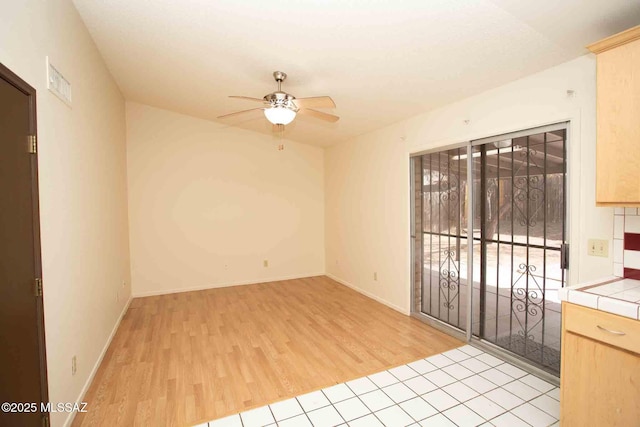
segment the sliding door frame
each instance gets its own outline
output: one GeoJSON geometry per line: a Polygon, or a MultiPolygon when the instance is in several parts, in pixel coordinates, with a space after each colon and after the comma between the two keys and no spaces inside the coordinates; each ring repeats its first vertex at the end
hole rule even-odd
{"type": "MultiPolygon", "coordinates": [[[[531,364],[527,359],[500,347],[473,334],[472,326],[473,320],[473,244],[467,244],[467,278],[469,289],[467,293],[466,303],[467,317],[464,331],[428,315],[417,309],[415,304],[416,262],[415,246],[417,234],[423,230],[416,230],[415,215],[415,171],[414,158],[428,154],[463,148],[467,149],[467,193],[473,201],[473,182],[474,178],[473,157],[473,149],[478,146],[493,142],[562,129],[566,129],[565,146],[565,182],[564,186],[565,210],[565,242],[571,242],[571,232],[570,213],[572,204],[570,195],[571,179],[571,129],[574,119],[565,119],[538,126],[488,137],[470,140],[466,142],[450,144],[436,148],[409,153],[410,179],[410,216],[411,293],[410,315],[426,323],[435,328],[473,345],[477,346],[488,352],[499,355],[514,364],[555,384],[559,384],[559,378],[548,372],[531,364]]],[[[469,242],[473,242],[474,201],[468,204],[469,211],[467,215],[467,230],[471,230],[471,236],[468,235],[469,242]]],[[[566,268],[564,285],[570,284],[571,269],[566,268]]]]}
{"type": "MultiPolygon", "coordinates": [[[[415,219],[415,167],[413,159],[424,155],[457,149],[466,148],[467,164],[468,169],[467,174],[467,189],[470,189],[469,182],[469,178],[473,177],[471,152],[472,148],[471,143],[469,142],[457,143],[422,151],[410,154],[409,162],[410,166],[410,233],[411,259],[411,306],[410,315],[435,328],[466,342],[470,342],[472,337],[471,331],[472,319],[471,312],[472,292],[468,292],[466,304],[467,316],[465,327],[465,332],[434,317],[429,316],[416,309],[415,304],[416,299],[415,290],[415,241],[418,232],[422,233],[422,230],[416,230],[415,219]]],[[[468,244],[467,253],[467,279],[472,278],[473,268],[473,246],[468,244]]],[[[468,215],[467,227],[470,231],[469,224],[473,225],[473,217],[468,215]]]]}

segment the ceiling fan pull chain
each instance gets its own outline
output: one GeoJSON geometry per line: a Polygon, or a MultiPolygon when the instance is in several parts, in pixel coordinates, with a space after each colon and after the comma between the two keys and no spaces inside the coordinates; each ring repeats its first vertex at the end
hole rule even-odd
{"type": "Polygon", "coordinates": [[[278,125],[278,126],[280,133],[280,144],[278,147],[278,151],[283,151],[284,149],[283,137],[284,131],[284,125],[278,125]]]}

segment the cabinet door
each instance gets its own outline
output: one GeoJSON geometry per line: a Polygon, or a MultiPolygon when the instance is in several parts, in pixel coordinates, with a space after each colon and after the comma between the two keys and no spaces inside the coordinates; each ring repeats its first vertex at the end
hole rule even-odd
{"type": "Polygon", "coordinates": [[[563,337],[563,354],[561,408],[561,423],[562,427],[606,426],[635,427],[640,425],[640,356],[636,354],[566,331],[563,337]]]}
{"type": "Polygon", "coordinates": [[[640,39],[598,54],[597,59],[597,201],[601,205],[612,204],[640,204],[640,39]]]}

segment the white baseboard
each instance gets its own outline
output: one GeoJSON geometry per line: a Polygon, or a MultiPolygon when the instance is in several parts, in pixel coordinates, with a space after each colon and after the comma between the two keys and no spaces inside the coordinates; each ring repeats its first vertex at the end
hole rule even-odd
{"type": "Polygon", "coordinates": [[[391,308],[405,315],[411,315],[408,311],[388,301],[358,287],[340,278],[329,273],[325,273],[325,275],[333,280],[354,290],[391,308]]]}
{"type": "MultiPolygon", "coordinates": [[[[109,336],[97,360],[78,397],[75,402],[82,402],[98,370],[117,330],[132,301],[133,297],[130,296],[122,311],[109,336]]],[[[65,427],[70,426],[74,419],[77,412],[71,411],[63,425],[65,427]]]]}
{"type": "Polygon", "coordinates": [[[264,283],[305,278],[325,275],[325,272],[317,272],[313,273],[305,274],[259,279],[255,279],[242,281],[226,282],[194,287],[169,289],[170,290],[164,290],[140,292],[134,292],[132,296],[135,298],[171,294],[176,293],[196,291],[226,287],[264,283]]]}

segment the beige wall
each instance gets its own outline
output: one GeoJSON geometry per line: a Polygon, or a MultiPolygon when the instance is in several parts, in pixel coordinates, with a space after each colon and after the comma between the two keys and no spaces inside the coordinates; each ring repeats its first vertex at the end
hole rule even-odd
{"type": "Polygon", "coordinates": [[[569,147],[569,174],[571,267],[569,279],[571,284],[612,275],[612,259],[587,256],[587,238],[609,239],[611,249],[612,229],[612,208],[595,208],[595,59],[588,55],[506,85],[331,147],[325,153],[326,174],[325,183],[326,259],[327,273],[408,314],[410,305],[410,286],[409,157],[410,153],[561,121],[571,120],[569,147]],[[378,281],[373,280],[373,272],[378,273],[378,281]],[[576,91],[568,97],[567,90],[576,91]]]}
{"type": "Polygon", "coordinates": [[[276,138],[134,103],[127,103],[127,124],[130,236],[132,260],[132,279],[134,295],[146,295],[315,275],[324,273],[324,154],[322,148],[286,141],[284,151],[276,150],[280,141],[276,138]],[[263,260],[268,260],[269,266],[263,267],[263,260]]]}
{"type": "MultiPolygon", "coordinates": [[[[50,401],[55,402],[73,402],[79,399],[129,298],[129,260],[127,219],[125,121],[124,100],[71,2],[66,0],[4,2],[0,19],[0,61],[36,88],[39,144],[39,172],[44,302],[50,401]],[[72,84],[73,104],[70,109],[46,89],[46,55],[72,84]],[[71,376],[71,357],[77,355],[77,374],[71,376]],[[121,289],[123,281],[128,285],[121,289]]],[[[52,414],[53,426],[62,425],[67,419],[67,413],[52,414]]]]}

